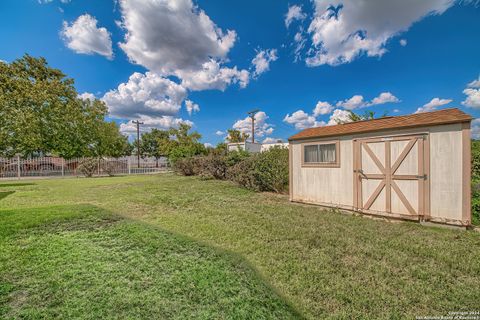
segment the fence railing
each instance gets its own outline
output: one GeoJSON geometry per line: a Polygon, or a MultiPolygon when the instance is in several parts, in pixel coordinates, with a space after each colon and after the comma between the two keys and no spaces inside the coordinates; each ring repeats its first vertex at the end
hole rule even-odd
{"type": "Polygon", "coordinates": [[[44,177],[81,176],[86,176],[85,171],[81,168],[88,162],[91,168],[91,172],[95,176],[138,174],[143,174],[159,172],[169,170],[168,160],[165,158],[141,158],[138,162],[137,157],[107,158],[83,158],[65,159],[58,157],[41,157],[24,159],[18,156],[13,158],[0,158],[0,179],[5,178],[44,177]]]}

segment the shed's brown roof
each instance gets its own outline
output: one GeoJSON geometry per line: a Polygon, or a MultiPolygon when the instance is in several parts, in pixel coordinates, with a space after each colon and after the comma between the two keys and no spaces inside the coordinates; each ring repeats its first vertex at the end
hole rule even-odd
{"type": "Polygon", "coordinates": [[[289,140],[297,140],[313,138],[347,135],[357,133],[362,133],[378,131],[388,129],[399,129],[446,124],[468,122],[472,120],[471,116],[456,108],[437,111],[400,116],[385,117],[371,120],[360,121],[336,125],[330,126],[318,127],[306,129],[290,137],[289,140]]]}

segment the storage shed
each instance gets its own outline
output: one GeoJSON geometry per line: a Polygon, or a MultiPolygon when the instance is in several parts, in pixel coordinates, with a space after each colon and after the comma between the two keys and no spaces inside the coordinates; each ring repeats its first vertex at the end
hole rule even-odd
{"type": "Polygon", "coordinates": [[[368,214],[423,221],[428,221],[466,226],[471,224],[471,147],[470,128],[471,116],[457,109],[446,109],[439,111],[384,118],[306,129],[289,138],[290,166],[290,200],[352,210],[368,214]]]}

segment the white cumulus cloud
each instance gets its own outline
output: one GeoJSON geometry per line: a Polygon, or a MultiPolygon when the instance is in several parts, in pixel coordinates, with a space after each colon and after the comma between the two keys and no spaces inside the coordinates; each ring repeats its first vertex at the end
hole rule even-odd
{"type": "Polygon", "coordinates": [[[397,103],[401,101],[390,92],[382,92],[380,95],[374,98],[370,101],[365,101],[363,95],[355,95],[350,98],[343,101],[337,102],[336,107],[342,107],[348,110],[352,110],[363,107],[367,107],[377,105],[388,103],[397,103]]]}
{"type": "Polygon", "coordinates": [[[372,57],[382,56],[387,51],[386,46],[388,40],[408,30],[412,24],[430,15],[441,15],[456,2],[452,0],[408,0],[398,1],[394,0],[374,1],[342,0],[314,0],[314,13],[308,29],[312,44],[306,62],[310,66],[317,66],[327,64],[333,66],[350,62],[363,54],[372,57]]]}
{"type": "Polygon", "coordinates": [[[85,14],[80,16],[71,24],[65,21],[63,23],[63,28],[60,33],[62,38],[65,42],[66,46],[77,53],[86,54],[98,54],[106,57],[109,59],[113,59],[112,43],[110,34],[105,27],[97,27],[97,20],[89,14],[85,14]]]}
{"type": "Polygon", "coordinates": [[[192,115],[192,113],[195,113],[200,111],[200,109],[199,105],[190,100],[186,100],[185,102],[185,106],[187,111],[189,115],[192,115]]]}
{"type": "Polygon", "coordinates": [[[270,63],[277,60],[278,58],[276,49],[267,49],[265,50],[260,50],[257,54],[252,61],[252,64],[254,67],[253,77],[257,77],[261,74],[269,70],[270,66],[270,63]]]}
{"type": "Polygon", "coordinates": [[[383,92],[377,97],[373,98],[369,105],[376,105],[388,103],[397,103],[401,101],[391,93],[389,92],[383,92]]]}
{"type": "Polygon", "coordinates": [[[366,101],[362,95],[355,95],[348,99],[336,103],[336,107],[344,108],[334,110],[334,106],[328,102],[324,101],[318,101],[311,115],[302,110],[298,110],[291,114],[287,114],[283,120],[285,122],[289,124],[294,125],[297,130],[300,130],[308,128],[329,125],[334,125],[351,121],[350,116],[350,110],[358,108],[389,103],[396,103],[401,101],[390,92],[382,92],[382,93],[370,101],[366,101]],[[317,117],[328,114],[332,114],[327,122],[318,120],[317,117]]]}
{"type": "Polygon", "coordinates": [[[216,135],[221,136],[226,134],[226,132],[219,130],[218,129],[215,133],[216,135]]]}
{"type": "Polygon", "coordinates": [[[462,103],[464,106],[474,108],[480,108],[480,78],[473,81],[468,84],[466,89],[462,92],[467,96],[466,98],[462,103]]]}
{"type": "Polygon", "coordinates": [[[210,60],[202,65],[201,69],[195,70],[177,70],[176,75],[182,79],[182,84],[184,87],[194,91],[198,91],[211,89],[215,89],[223,91],[231,84],[235,83],[239,83],[240,87],[244,88],[248,85],[249,79],[249,72],[246,70],[238,70],[236,66],[232,68],[222,67],[216,60],[210,60]]]}
{"type": "Polygon", "coordinates": [[[318,101],[313,111],[313,115],[316,117],[317,116],[329,114],[333,111],[333,107],[330,103],[321,101],[318,101]]]}
{"type": "Polygon", "coordinates": [[[143,74],[137,72],[132,74],[127,82],[119,85],[117,89],[112,90],[106,93],[102,99],[107,104],[111,116],[117,118],[125,118],[130,119],[144,116],[157,117],[166,115],[171,116],[175,115],[180,110],[181,106],[187,95],[187,90],[182,86],[168,79],[151,72],[143,74]]]}
{"type": "Polygon", "coordinates": [[[352,121],[350,118],[350,112],[346,110],[336,109],[335,109],[330,117],[329,121],[328,121],[327,125],[336,125],[342,123],[347,123],[352,121]]]}
{"type": "Polygon", "coordinates": [[[120,0],[120,5],[122,16],[122,25],[126,32],[124,41],[119,44],[133,63],[139,64],[154,72],[164,76],[173,75],[180,78],[184,87],[194,90],[219,89],[223,90],[232,83],[239,83],[241,87],[245,87],[248,83],[249,72],[245,70],[239,70],[235,67],[226,67],[222,65],[228,60],[227,55],[235,43],[237,36],[234,30],[224,31],[213,22],[208,15],[190,0],[120,0]]]}
{"type": "Polygon", "coordinates": [[[298,5],[292,5],[290,6],[289,6],[287,14],[285,16],[285,24],[287,28],[288,28],[293,21],[298,20],[302,20],[306,18],[306,16],[302,11],[302,7],[298,5]]]}
{"type": "Polygon", "coordinates": [[[451,99],[441,99],[437,97],[438,98],[433,98],[432,100],[421,107],[418,108],[415,113],[419,113],[430,112],[435,110],[439,107],[450,103],[453,100],[451,99]]]}
{"type": "MultiPolygon", "coordinates": [[[[255,114],[255,137],[262,137],[271,134],[274,130],[272,125],[267,122],[268,117],[265,112],[261,111],[255,114]]],[[[233,125],[233,129],[239,130],[240,132],[245,133],[251,135],[251,130],[252,122],[250,117],[246,117],[245,119],[237,120],[233,125]]]]}
{"type": "Polygon", "coordinates": [[[467,85],[468,87],[473,88],[480,88],[480,78],[475,80],[474,80],[467,85]]]}
{"type": "Polygon", "coordinates": [[[361,95],[355,95],[350,98],[343,101],[341,101],[337,102],[336,106],[338,107],[342,107],[346,109],[351,110],[362,107],[366,106],[366,102],[364,101],[364,97],[361,95]]]}
{"type": "Polygon", "coordinates": [[[291,114],[293,115],[287,114],[283,120],[283,121],[287,123],[295,126],[295,129],[300,130],[313,127],[324,126],[325,122],[321,121],[317,121],[315,117],[311,115],[310,115],[302,110],[298,110],[291,114]]]}

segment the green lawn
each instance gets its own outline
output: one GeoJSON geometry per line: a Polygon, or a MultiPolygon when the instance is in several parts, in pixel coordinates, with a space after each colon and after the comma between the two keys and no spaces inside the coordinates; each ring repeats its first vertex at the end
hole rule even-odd
{"type": "Polygon", "coordinates": [[[316,207],[289,203],[286,196],[250,192],[228,182],[210,181],[172,175],[154,175],[108,178],[39,180],[0,184],[0,318],[221,318],[226,319],[299,318],[400,318],[424,315],[444,315],[451,311],[480,310],[480,233],[424,227],[414,223],[392,223],[345,215],[316,207]]]}

